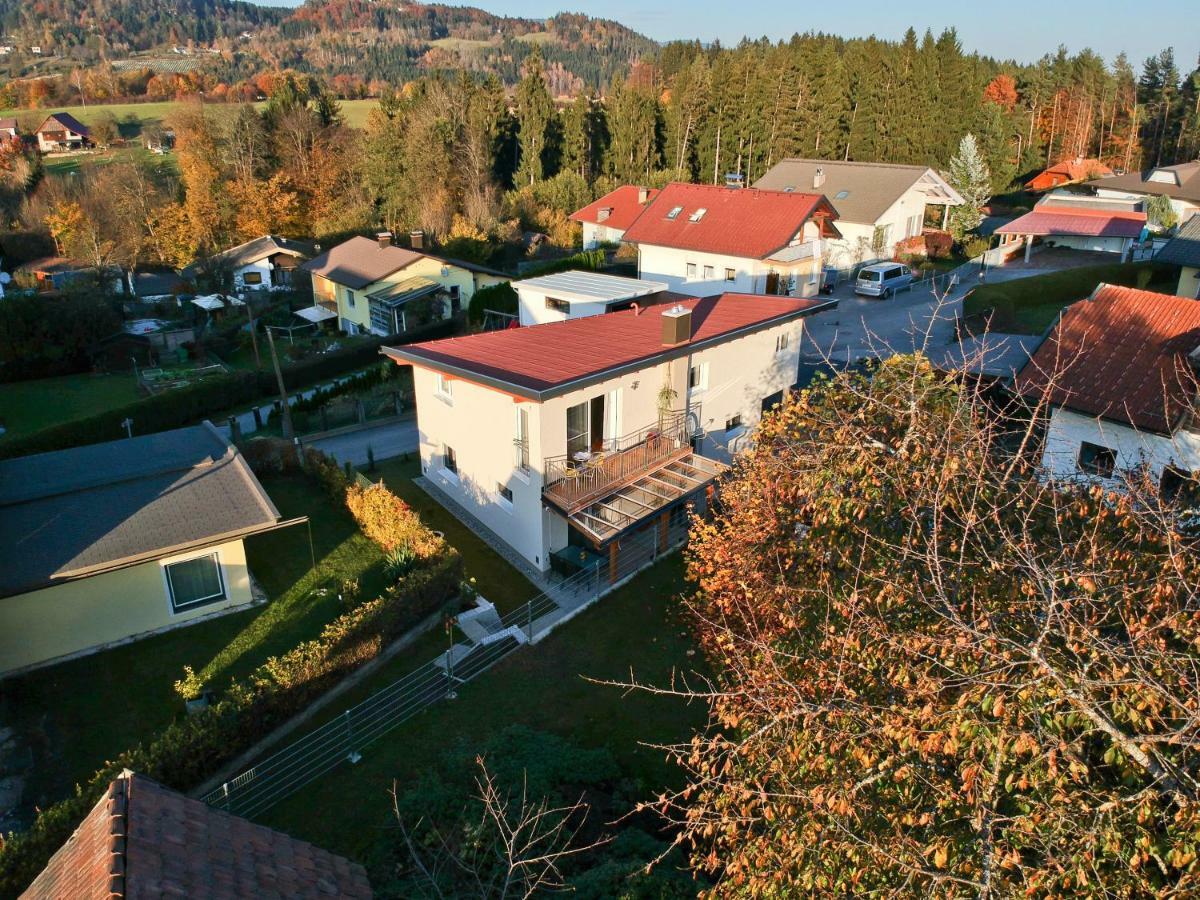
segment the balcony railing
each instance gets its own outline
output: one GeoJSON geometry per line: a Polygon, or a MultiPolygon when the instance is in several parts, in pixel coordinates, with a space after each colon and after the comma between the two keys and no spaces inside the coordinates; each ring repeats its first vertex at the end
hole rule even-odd
{"type": "Polygon", "coordinates": [[[586,460],[577,460],[571,454],[546,458],[544,464],[545,478],[543,492],[546,498],[570,514],[670,460],[691,453],[691,436],[687,412],[672,411],[663,415],[659,422],[628,435],[604,441],[603,449],[586,460]]]}

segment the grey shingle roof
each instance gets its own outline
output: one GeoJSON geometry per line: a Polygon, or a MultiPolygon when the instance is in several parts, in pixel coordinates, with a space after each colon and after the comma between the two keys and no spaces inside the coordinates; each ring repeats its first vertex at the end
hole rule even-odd
{"type": "Polygon", "coordinates": [[[315,253],[315,246],[309,242],[272,235],[264,235],[218,253],[184,270],[185,275],[192,277],[201,266],[226,266],[233,268],[248,265],[279,253],[284,253],[307,260],[315,253]]]}
{"type": "Polygon", "coordinates": [[[1155,257],[1156,261],[1191,267],[1200,267],[1200,215],[1193,215],[1181,228],[1176,236],[1169,241],[1155,257]]]}
{"type": "Polygon", "coordinates": [[[380,280],[410,265],[423,257],[422,253],[393,245],[384,247],[376,240],[358,236],[341,243],[300,267],[304,270],[356,290],[380,280]]]}
{"type": "Polygon", "coordinates": [[[753,184],[754,189],[823,193],[838,211],[838,220],[854,223],[873,224],[908,190],[930,170],[927,166],[788,158],[777,163],[753,184]],[[817,168],[822,170],[825,180],[819,185],[814,184],[817,168]]]}
{"type": "Polygon", "coordinates": [[[129,439],[0,461],[0,597],[27,592],[72,579],[127,566],[266,529],[279,521],[279,513],[241,456],[210,423],[129,439]]]}
{"type": "Polygon", "coordinates": [[[1156,170],[1152,169],[1145,173],[1135,172],[1098,179],[1087,183],[1093,188],[1119,190],[1152,195],[1163,195],[1182,200],[1200,202],[1200,160],[1169,166],[1160,166],[1157,170],[1169,173],[1173,173],[1178,183],[1171,181],[1154,181],[1148,180],[1156,170]]]}

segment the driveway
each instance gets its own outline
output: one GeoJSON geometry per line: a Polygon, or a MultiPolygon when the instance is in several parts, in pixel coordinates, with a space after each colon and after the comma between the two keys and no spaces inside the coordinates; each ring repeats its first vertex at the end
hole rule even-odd
{"type": "MultiPolygon", "coordinates": [[[[918,284],[889,300],[855,296],[852,282],[842,282],[831,295],[840,302],[837,308],[806,318],[801,353],[801,369],[822,364],[843,367],[868,359],[921,350],[929,353],[953,342],[956,317],[961,313],[963,295],[980,283],[979,262],[970,262],[956,270],[959,281],[951,291],[948,273],[918,284]]],[[[1050,271],[1117,261],[1116,255],[1048,248],[1035,253],[1027,265],[1019,255],[1008,265],[988,267],[985,276],[987,284],[1046,274],[1050,271]]]]}
{"type": "Polygon", "coordinates": [[[400,421],[335,436],[304,441],[305,446],[310,446],[329,454],[342,464],[348,462],[356,466],[368,464],[368,447],[373,451],[375,460],[379,461],[406,453],[416,452],[419,444],[418,431],[415,416],[400,421]]]}

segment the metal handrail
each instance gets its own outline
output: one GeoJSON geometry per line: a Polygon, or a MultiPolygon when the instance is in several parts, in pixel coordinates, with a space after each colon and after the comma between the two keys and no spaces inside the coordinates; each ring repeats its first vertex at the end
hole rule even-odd
{"type": "Polygon", "coordinates": [[[567,454],[545,458],[543,467],[544,477],[543,492],[572,507],[583,504],[603,492],[611,485],[617,484],[664,461],[690,446],[691,433],[687,411],[679,410],[664,413],[657,424],[644,427],[630,434],[617,438],[605,440],[597,458],[580,463],[567,454]]]}

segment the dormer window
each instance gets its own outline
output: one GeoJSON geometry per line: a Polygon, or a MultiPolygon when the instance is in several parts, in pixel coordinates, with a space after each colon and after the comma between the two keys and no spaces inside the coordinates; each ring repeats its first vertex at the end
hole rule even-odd
{"type": "Polygon", "coordinates": [[[690,215],[689,220],[694,223],[702,220],[707,211],[706,208],[700,208],[690,215]]]}
{"type": "Polygon", "coordinates": [[[669,220],[675,220],[680,215],[683,210],[683,206],[675,206],[668,212],[666,218],[669,220]]]}

